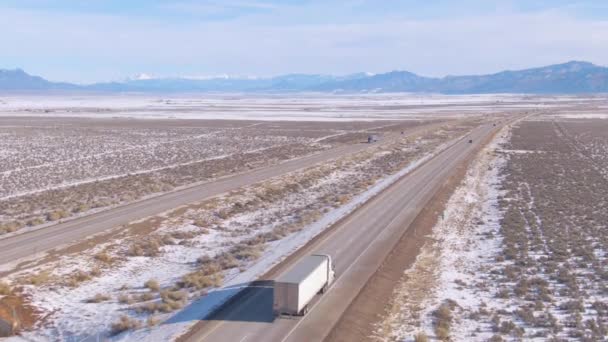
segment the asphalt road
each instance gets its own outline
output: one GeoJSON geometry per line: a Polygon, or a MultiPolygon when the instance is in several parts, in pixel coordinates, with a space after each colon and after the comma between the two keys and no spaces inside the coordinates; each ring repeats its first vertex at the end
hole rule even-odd
{"type": "MultiPolygon", "coordinates": [[[[274,318],[272,311],[272,282],[260,283],[246,291],[244,296],[226,306],[209,320],[198,322],[184,339],[188,341],[322,341],[327,335],[351,302],[376,270],[423,207],[430,199],[459,162],[463,161],[486,136],[496,128],[491,125],[484,125],[474,130],[470,136],[474,141],[470,144],[467,138],[457,143],[405,177],[363,206],[346,219],[333,228],[323,239],[307,247],[305,255],[319,253],[332,255],[336,269],[336,280],[328,292],[315,298],[307,315],[301,318],[274,318]]],[[[291,260],[288,264],[282,265],[277,276],[289,270],[298,260],[291,260]]]]}
{"type": "MultiPolygon", "coordinates": [[[[294,171],[306,168],[316,164],[328,161],[369,148],[369,144],[361,143],[334,148],[312,155],[283,162],[279,164],[241,173],[214,181],[198,185],[96,213],[43,228],[0,239],[0,265],[19,260],[25,258],[66,245],[118,226],[201,200],[294,171]]],[[[431,128],[438,124],[432,124],[411,128],[405,132],[409,134],[431,128]]],[[[387,137],[387,139],[379,143],[385,143],[400,136],[387,137]]]]}

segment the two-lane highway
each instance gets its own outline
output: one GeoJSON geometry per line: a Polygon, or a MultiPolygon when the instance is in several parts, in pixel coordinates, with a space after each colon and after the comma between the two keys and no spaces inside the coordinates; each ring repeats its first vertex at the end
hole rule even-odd
{"type": "MultiPolygon", "coordinates": [[[[71,220],[51,226],[19,234],[9,237],[0,238],[0,265],[18,260],[68,244],[125,224],[191,203],[199,201],[233,190],[321,163],[330,161],[369,148],[369,144],[360,143],[338,147],[308,156],[287,161],[274,165],[234,175],[143,200],[71,220]]],[[[440,124],[432,124],[413,127],[406,131],[406,136],[436,127],[440,124]]],[[[380,143],[386,143],[403,136],[395,136],[380,143]]]]}
{"type": "MultiPolygon", "coordinates": [[[[443,182],[466,157],[471,155],[475,149],[487,137],[499,128],[491,125],[484,125],[477,128],[465,139],[458,142],[403,178],[341,222],[320,240],[306,247],[304,255],[321,253],[332,255],[336,268],[336,281],[327,293],[316,298],[309,312],[305,317],[293,319],[281,318],[274,318],[272,312],[272,286],[259,286],[247,290],[245,295],[228,305],[208,320],[197,323],[189,333],[183,336],[181,340],[196,341],[322,341],[331,330],[351,302],[376,270],[423,207],[436,192],[443,182]]],[[[278,275],[287,271],[299,260],[293,260],[280,266],[278,275]]]]}

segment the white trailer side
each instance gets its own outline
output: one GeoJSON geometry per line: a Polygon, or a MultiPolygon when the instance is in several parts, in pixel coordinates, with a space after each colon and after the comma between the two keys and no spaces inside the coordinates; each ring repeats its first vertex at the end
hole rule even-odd
{"type": "Polygon", "coordinates": [[[274,289],[274,303],[273,308],[276,314],[284,314],[297,315],[301,314],[313,297],[333,281],[333,267],[330,257],[325,255],[313,255],[305,258],[288,272],[284,274],[275,280],[274,289]]]}

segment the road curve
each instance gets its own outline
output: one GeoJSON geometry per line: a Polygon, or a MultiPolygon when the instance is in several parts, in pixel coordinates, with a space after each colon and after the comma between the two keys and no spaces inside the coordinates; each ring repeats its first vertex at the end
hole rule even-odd
{"type": "MultiPolygon", "coordinates": [[[[0,239],[0,265],[9,263],[60,247],[133,221],[147,217],[191,203],[203,200],[241,187],[251,185],[278,176],[309,167],[316,164],[329,161],[346,155],[364,150],[371,145],[360,143],[351,145],[341,146],[308,156],[290,160],[274,165],[222,178],[215,181],[205,183],[150,198],[67,221],[62,223],[0,239]]],[[[407,135],[436,127],[437,122],[429,125],[417,126],[406,130],[407,135]]],[[[387,139],[384,143],[391,140],[387,139]]]]}
{"type": "MultiPolygon", "coordinates": [[[[346,219],[333,227],[331,232],[315,243],[305,247],[307,251],[301,255],[320,253],[332,255],[336,268],[336,281],[327,293],[316,298],[312,303],[310,311],[305,317],[297,319],[274,318],[272,312],[272,282],[249,288],[242,297],[223,308],[208,320],[199,322],[179,341],[322,341],[327,335],[351,302],[376,270],[423,207],[430,199],[456,166],[472,153],[482,140],[499,128],[488,125],[483,125],[472,131],[468,138],[457,143],[401,179],[395,184],[363,206],[346,219]],[[468,139],[473,139],[473,143],[468,143],[468,139]]],[[[299,260],[295,259],[279,267],[278,275],[288,270],[299,260]]]]}

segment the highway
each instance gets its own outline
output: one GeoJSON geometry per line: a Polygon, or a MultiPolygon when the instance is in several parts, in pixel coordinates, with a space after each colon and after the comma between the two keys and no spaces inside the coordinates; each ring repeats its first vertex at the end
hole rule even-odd
{"type": "MultiPolygon", "coordinates": [[[[498,129],[490,124],[478,127],[465,139],[460,141],[404,177],[335,226],[320,239],[305,246],[303,251],[297,251],[299,257],[316,253],[332,255],[336,269],[336,281],[327,293],[316,296],[307,315],[301,318],[274,318],[272,311],[272,282],[260,283],[246,290],[242,296],[227,305],[209,319],[200,321],[185,335],[181,337],[179,341],[322,341],[328,334],[351,302],[376,270],[423,207],[460,162],[472,153],[482,140],[498,129]],[[474,139],[470,144],[467,139],[474,139]]],[[[278,276],[291,268],[299,259],[293,258],[278,266],[274,275],[278,276]]]]}
{"type": "MultiPolygon", "coordinates": [[[[53,225],[4,238],[0,237],[0,265],[16,261],[63,246],[133,221],[152,216],[177,207],[198,201],[291,172],[310,167],[316,164],[326,162],[346,155],[358,152],[370,147],[370,144],[359,143],[338,147],[300,158],[290,160],[277,164],[233,175],[132,203],[106,210],[53,225]]],[[[408,135],[438,126],[438,123],[429,125],[417,126],[405,131],[408,135]]],[[[387,138],[380,143],[387,143],[392,140],[403,136],[395,135],[389,138],[387,134],[387,138]]]]}

